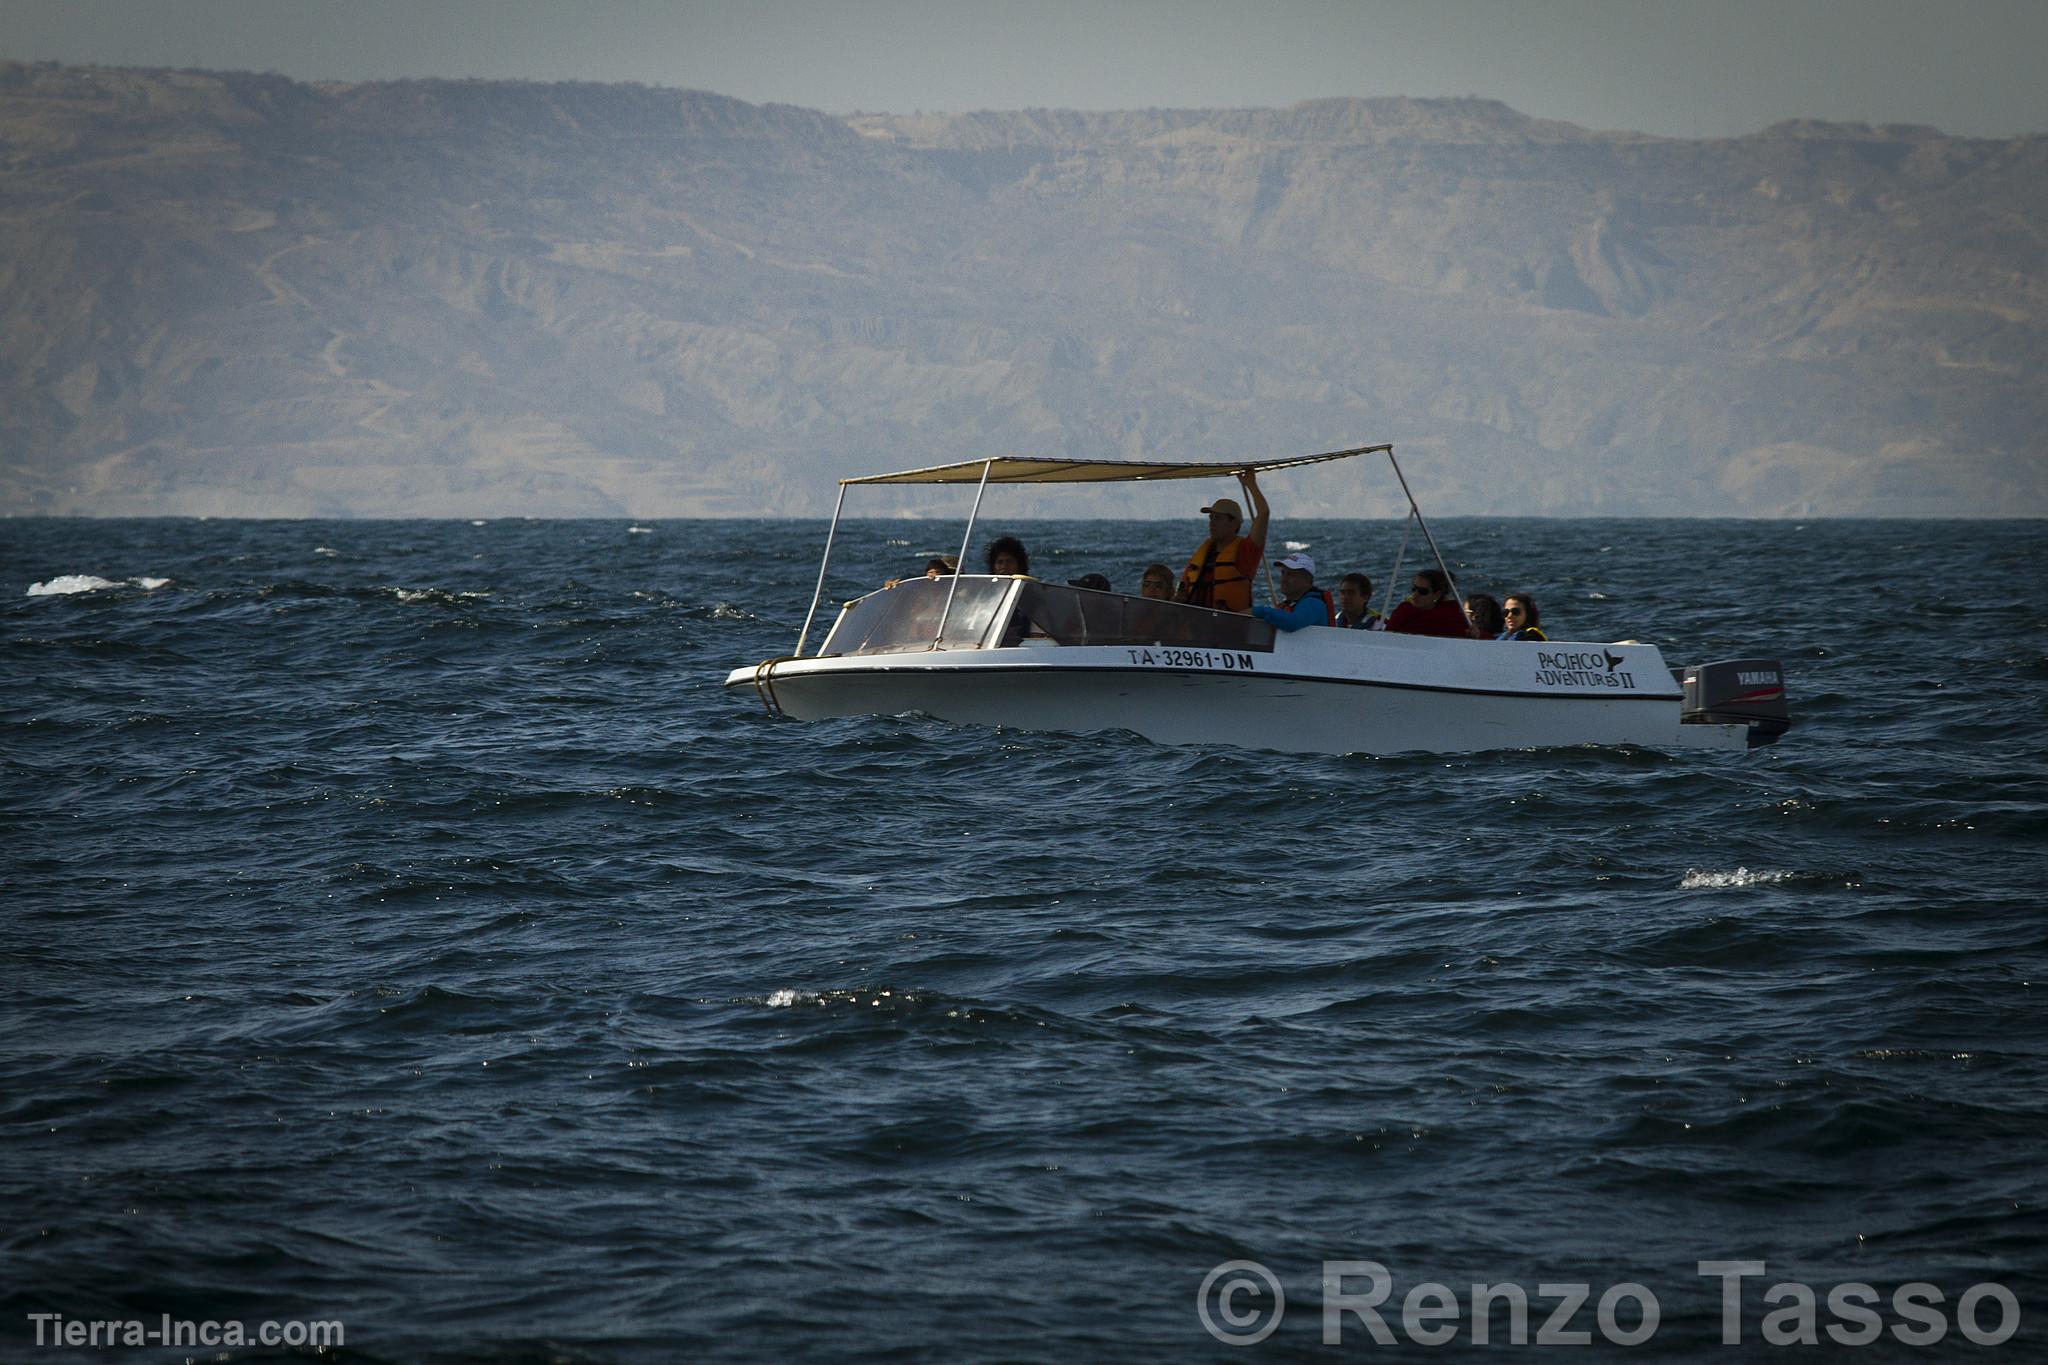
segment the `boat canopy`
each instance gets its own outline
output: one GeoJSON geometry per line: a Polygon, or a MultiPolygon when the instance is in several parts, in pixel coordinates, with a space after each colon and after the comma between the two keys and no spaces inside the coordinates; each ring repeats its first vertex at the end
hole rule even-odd
{"type": "MultiPolygon", "coordinates": [[[[1420,528],[1439,567],[1456,595],[1456,583],[1423,518],[1390,444],[1381,443],[1300,456],[1221,462],[1150,462],[998,456],[884,474],[841,479],[814,594],[791,657],[801,657],[825,589],[827,569],[848,489],[854,486],[976,484],[976,492],[956,563],[965,564],[983,497],[989,484],[1062,484],[1175,480],[1228,477],[1294,468],[1384,452],[1410,506],[1410,524],[1420,528]]],[[[947,594],[927,648],[937,650],[945,641],[953,602],[964,574],[949,575],[947,594]]],[[[1407,546],[1407,528],[1389,578],[1387,607],[1391,609],[1392,580],[1397,577],[1407,546]]]]}
{"type": "Polygon", "coordinates": [[[842,479],[840,485],[1089,483],[1226,477],[1300,467],[1373,453],[1391,453],[1391,444],[1380,444],[1303,456],[1270,458],[1236,462],[1146,462],[1001,456],[884,474],[842,479]]]}

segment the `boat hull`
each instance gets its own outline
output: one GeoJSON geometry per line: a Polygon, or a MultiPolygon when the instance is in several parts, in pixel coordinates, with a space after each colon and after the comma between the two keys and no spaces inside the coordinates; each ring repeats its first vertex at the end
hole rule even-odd
{"type": "Polygon", "coordinates": [[[1445,641],[1321,630],[1279,639],[1272,653],[1125,647],[1028,647],[777,661],[732,672],[726,686],[756,692],[769,708],[799,719],[918,712],[956,722],[1062,732],[1131,731],[1160,743],[1221,745],[1306,753],[1456,752],[1579,745],[1629,745],[1660,749],[1743,749],[1749,744],[1745,726],[1681,723],[1681,696],[1655,647],[1445,641]]]}

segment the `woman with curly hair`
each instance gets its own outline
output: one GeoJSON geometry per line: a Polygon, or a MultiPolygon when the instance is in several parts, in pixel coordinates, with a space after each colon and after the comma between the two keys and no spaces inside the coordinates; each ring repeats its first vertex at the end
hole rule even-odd
{"type": "Polygon", "coordinates": [[[1026,575],[1030,573],[1028,551],[1017,537],[1005,535],[992,540],[985,549],[985,563],[990,574],[999,576],[1026,575]]]}

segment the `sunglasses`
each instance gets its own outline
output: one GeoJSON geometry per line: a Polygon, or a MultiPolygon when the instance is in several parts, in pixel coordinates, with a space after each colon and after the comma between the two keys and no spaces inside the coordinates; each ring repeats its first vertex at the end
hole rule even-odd
{"type": "Polygon", "coordinates": [[[1508,607],[1503,609],[1504,616],[1514,616],[1526,614],[1522,608],[1508,607]]]}
{"type": "Polygon", "coordinates": [[[1435,593],[1436,590],[1427,585],[1421,584],[1415,584],[1411,586],[1411,595],[1427,595],[1435,593]]]}

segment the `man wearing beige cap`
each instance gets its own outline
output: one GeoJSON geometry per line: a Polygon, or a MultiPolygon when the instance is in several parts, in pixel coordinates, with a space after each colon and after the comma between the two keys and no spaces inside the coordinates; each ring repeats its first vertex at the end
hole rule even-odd
{"type": "Polygon", "coordinates": [[[1250,470],[1238,476],[1255,514],[1248,532],[1245,528],[1241,506],[1233,498],[1221,498],[1202,510],[1209,518],[1209,536],[1195,552],[1183,573],[1176,600],[1196,605],[1246,613],[1251,609],[1253,584],[1262,560],[1271,511],[1250,470]]]}

